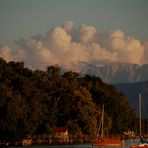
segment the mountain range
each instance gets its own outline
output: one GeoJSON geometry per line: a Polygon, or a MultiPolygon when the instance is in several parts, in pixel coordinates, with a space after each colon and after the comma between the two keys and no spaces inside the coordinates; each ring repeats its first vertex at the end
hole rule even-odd
{"type": "Polygon", "coordinates": [[[142,104],[141,102],[142,108],[142,118],[148,118],[148,106],[147,108],[148,104],[148,81],[144,81],[146,82],[142,82],[130,83],[114,84],[114,85],[117,89],[118,90],[122,92],[123,92],[123,93],[128,99],[128,101],[130,105],[137,114],[139,113],[139,94],[141,94],[141,98],[142,102],[141,100],[142,104]]]}
{"type": "Polygon", "coordinates": [[[148,107],[147,109],[148,103],[148,64],[139,65],[137,64],[124,63],[118,62],[113,62],[107,61],[103,60],[105,61],[94,61],[90,63],[84,62],[76,63],[78,64],[74,66],[77,68],[78,66],[80,69],[80,73],[84,74],[88,74],[98,76],[105,82],[113,85],[126,96],[129,102],[129,103],[135,112],[138,114],[138,96],[141,92],[142,100],[142,114],[143,118],[148,118],[148,107]]]}
{"type": "Polygon", "coordinates": [[[144,64],[142,65],[126,63],[118,62],[113,62],[104,60],[102,61],[93,61],[90,63],[84,62],[80,62],[74,65],[75,69],[79,69],[79,73],[84,74],[88,74],[98,76],[105,82],[110,83],[127,83],[142,82],[148,80],[148,64],[144,64]]]}

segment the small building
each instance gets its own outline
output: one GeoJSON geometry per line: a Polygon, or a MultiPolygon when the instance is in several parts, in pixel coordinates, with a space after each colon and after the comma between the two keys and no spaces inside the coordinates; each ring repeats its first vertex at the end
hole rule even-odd
{"type": "Polygon", "coordinates": [[[69,143],[69,137],[67,128],[63,127],[58,127],[54,128],[54,136],[53,134],[54,143],[59,143],[64,144],[65,143],[69,143]]]}
{"type": "Polygon", "coordinates": [[[28,146],[32,145],[32,139],[23,139],[22,142],[22,146],[28,146]]]}

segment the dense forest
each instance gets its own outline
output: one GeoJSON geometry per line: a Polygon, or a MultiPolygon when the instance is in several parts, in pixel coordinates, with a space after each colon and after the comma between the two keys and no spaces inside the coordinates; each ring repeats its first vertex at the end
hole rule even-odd
{"type": "Polygon", "coordinates": [[[23,62],[6,62],[4,59],[0,58],[0,139],[10,139],[23,137],[25,135],[34,135],[51,134],[54,127],[67,127],[70,133],[74,134],[79,131],[83,134],[88,134],[94,136],[97,134],[99,125],[101,119],[102,107],[104,103],[105,109],[105,117],[104,126],[106,135],[116,134],[120,134],[129,129],[134,130],[136,129],[136,116],[129,105],[126,97],[113,86],[105,83],[98,77],[88,75],[82,76],[78,73],[70,71],[66,72],[62,72],[61,68],[58,66],[49,66],[46,71],[36,70],[32,70],[25,67],[23,62]]]}

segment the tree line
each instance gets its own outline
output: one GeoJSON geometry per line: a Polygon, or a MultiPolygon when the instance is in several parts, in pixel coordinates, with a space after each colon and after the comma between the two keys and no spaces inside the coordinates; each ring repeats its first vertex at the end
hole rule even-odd
{"type": "Polygon", "coordinates": [[[103,103],[105,107],[104,122],[104,133],[107,135],[116,134],[120,134],[129,129],[135,129],[137,119],[135,114],[131,108],[126,97],[121,92],[117,91],[115,87],[111,85],[104,83],[99,77],[87,75],[82,76],[78,73],[70,71],[63,72],[59,66],[48,66],[46,71],[38,70],[34,70],[24,67],[24,62],[6,62],[4,59],[0,58],[0,139],[15,139],[20,138],[26,135],[34,135],[51,134],[54,127],[67,127],[70,134],[75,134],[79,131],[83,134],[87,134],[92,136],[96,136],[98,134],[98,130],[101,118],[102,109],[103,103]]]}

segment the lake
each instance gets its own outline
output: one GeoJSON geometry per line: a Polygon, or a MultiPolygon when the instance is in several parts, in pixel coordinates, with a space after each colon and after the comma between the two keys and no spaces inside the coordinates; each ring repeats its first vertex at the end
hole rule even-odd
{"type": "MultiPolygon", "coordinates": [[[[47,145],[49,146],[45,145],[47,146],[42,145],[38,146],[23,146],[23,147],[24,148],[129,148],[130,145],[134,144],[139,142],[139,139],[130,139],[126,141],[125,141],[127,145],[128,146],[118,146],[120,147],[116,146],[115,147],[111,146],[113,147],[109,146],[110,147],[104,146],[93,146],[90,144],[82,144],[68,145],[47,145]]],[[[10,148],[22,148],[22,147],[9,147],[10,148]]]]}
{"type": "MultiPolygon", "coordinates": [[[[116,147],[118,146],[112,147],[102,147],[104,146],[101,147],[97,146],[93,146],[90,144],[81,144],[79,145],[55,145],[49,146],[51,145],[47,146],[27,146],[24,148],[129,148],[129,146],[124,146],[116,147]]],[[[21,147],[8,147],[11,148],[23,148],[21,147]]]]}

